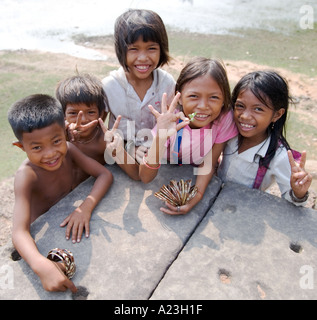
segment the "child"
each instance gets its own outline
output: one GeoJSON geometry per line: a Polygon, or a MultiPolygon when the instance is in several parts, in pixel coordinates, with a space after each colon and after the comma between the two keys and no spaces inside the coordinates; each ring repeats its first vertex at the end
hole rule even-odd
{"type": "Polygon", "coordinates": [[[230,88],[224,66],[219,61],[198,57],[190,61],[181,72],[176,84],[176,95],[168,111],[164,97],[161,114],[150,105],[150,109],[157,119],[157,132],[147,156],[143,157],[143,162],[140,166],[140,176],[142,181],[147,183],[154,179],[157,174],[161,159],[166,150],[166,139],[169,138],[168,143],[170,150],[167,154],[167,159],[171,155],[178,155],[178,159],[183,163],[198,165],[196,184],[198,191],[196,196],[185,205],[176,207],[166,203],[168,209],[162,208],[160,210],[168,214],[184,214],[190,211],[202,198],[206,188],[215,171],[219,157],[224,148],[226,141],[237,135],[237,130],[234,124],[232,113],[230,109],[230,88]],[[178,99],[183,112],[174,112],[178,99]],[[191,116],[192,121],[188,120],[191,116]]]}
{"type": "Polygon", "coordinates": [[[239,135],[228,142],[218,173],[219,177],[224,181],[233,181],[250,187],[266,190],[275,180],[279,186],[282,196],[296,205],[304,205],[308,197],[308,190],[313,177],[305,171],[306,152],[303,152],[299,166],[295,164],[292,152],[283,134],[285,130],[285,125],[290,97],[287,82],[278,73],[271,71],[260,71],[247,74],[239,81],[233,91],[232,102],[234,113],[234,119],[239,131],[239,135]]]}
{"type": "MultiPolygon", "coordinates": [[[[105,110],[108,105],[107,97],[103,90],[101,80],[91,75],[87,74],[73,76],[65,79],[58,84],[56,90],[56,97],[62,105],[64,111],[67,130],[69,140],[79,149],[84,153],[97,161],[103,165],[105,164],[105,149],[110,152],[113,150],[111,142],[117,127],[120,121],[120,116],[118,116],[117,121],[110,132],[107,130],[104,124],[105,116],[105,110]],[[105,132],[109,137],[110,138],[105,140],[105,132]]],[[[123,150],[121,156],[126,158],[119,158],[119,149],[117,152],[115,159],[120,167],[134,180],[139,180],[138,173],[138,166],[134,163],[134,159],[128,159],[130,156],[123,150]]],[[[79,180],[83,180],[89,176],[83,172],[79,180]]]]}
{"type": "Polygon", "coordinates": [[[60,225],[64,227],[67,223],[66,236],[67,240],[72,232],[72,243],[80,241],[84,229],[87,238],[89,234],[89,222],[93,210],[112,184],[112,174],[103,166],[91,158],[85,155],[73,145],[66,141],[64,115],[61,105],[56,99],[47,95],[35,94],[18,101],[12,105],[8,112],[8,119],[18,141],[13,143],[27,153],[27,158],[21,165],[16,173],[14,185],[15,195],[15,202],[13,216],[12,240],[15,247],[22,257],[39,277],[44,288],[49,291],[64,291],[69,287],[74,293],[76,289],[73,283],[62,274],[56,264],[42,256],[37,249],[36,245],[30,234],[30,226],[36,219],[69,193],[79,182],[76,178],[76,173],[79,169],[96,178],[93,188],[83,203],[70,214],[60,225]]]}
{"type": "Polygon", "coordinates": [[[115,49],[117,57],[121,66],[118,70],[112,71],[109,76],[103,79],[103,87],[109,100],[109,106],[105,110],[110,112],[109,125],[111,128],[118,116],[122,116],[118,129],[123,133],[126,150],[134,156],[134,152],[135,146],[139,147],[137,158],[139,163],[142,159],[143,155],[147,150],[146,146],[150,145],[151,142],[146,140],[152,137],[151,130],[155,125],[155,118],[148,109],[148,105],[152,104],[157,111],[160,111],[162,94],[166,91],[168,104],[171,102],[174,94],[175,80],[170,74],[159,68],[170,61],[167,33],[163,22],[159,16],[155,12],[148,10],[144,10],[130,9],[118,17],[115,24],[114,36],[115,42],[115,49]]]}

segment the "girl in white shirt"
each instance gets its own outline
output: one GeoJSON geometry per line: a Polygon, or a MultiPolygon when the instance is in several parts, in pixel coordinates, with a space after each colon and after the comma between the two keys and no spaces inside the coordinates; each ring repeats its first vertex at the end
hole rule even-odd
{"type": "MultiPolygon", "coordinates": [[[[163,21],[158,14],[150,10],[133,9],[129,9],[118,17],[115,23],[114,40],[116,55],[121,67],[113,71],[106,77],[102,81],[104,90],[107,96],[108,104],[105,112],[110,113],[109,122],[109,127],[112,127],[120,114],[121,118],[118,129],[123,137],[127,151],[132,154],[135,146],[138,147],[145,152],[150,144],[151,130],[156,124],[155,118],[148,108],[149,104],[153,105],[157,111],[161,111],[161,101],[162,95],[165,91],[168,96],[168,104],[170,104],[174,96],[175,81],[172,75],[160,68],[169,62],[170,58],[169,52],[168,37],[163,21]]],[[[144,153],[141,152],[141,160],[144,153]]]]}
{"type": "Polygon", "coordinates": [[[245,75],[236,85],[232,94],[232,102],[235,122],[239,131],[239,135],[228,142],[223,155],[223,159],[218,170],[218,175],[224,182],[231,181],[245,185],[251,188],[258,188],[265,191],[275,180],[279,186],[282,196],[296,205],[304,205],[308,197],[308,190],[312,181],[311,175],[305,171],[306,151],[302,153],[300,161],[297,165],[294,159],[295,152],[291,150],[289,145],[284,136],[285,125],[290,98],[287,81],[274,71],[257,71],[245,75]]]}

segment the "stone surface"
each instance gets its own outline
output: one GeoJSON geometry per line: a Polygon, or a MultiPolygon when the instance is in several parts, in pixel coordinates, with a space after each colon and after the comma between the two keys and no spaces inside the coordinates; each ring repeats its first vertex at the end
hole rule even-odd
{"type": "Polygon", "coordinates": [[[40,280],[23,260],[15,261],[11,259],[12,245],[9,243],[0,249],[0,299],[84,300],[88,299],[134,300],[161,300],[267,299],[317,299],[317,284],[316,280],[317,260],[317,218],[315,210],[296,207],[284,200],[257,190],[252,190],[236,184],[223,185],[216,176],[212,179],[202,201],[186,216],[171,216],[163,214],[159,209],[164,203],[153,195],[163,184],[167,184],[171,179],[195,179],[192,166],[163,165],[155,179],[149,184],[132,181],[117,166],[108,166],[114,176],[114,184],[95,210],[90,223],[91,235],[75,245],[65,239],[65,229],[58,227],[61,222],[86,196],[94,183],[91,177],[42,216],[30,227],[40,252],[45,255],[54,247],[65,248],[73,252],[78,270],[72,280],[79,289],[77,294],[52,292],[46,292],[42,287],[40,280]]]}
{"type": "MultiPolygon", "coordinates": [[[[183,166],[163,165],[159,174],[150,184],[145,184],[131,180],[116,166],[108,166],[114,176],[114,182],[110,190],[96,208],[91,218],[90,227],[91,234],[88,239],[84,239],[79,243],[73,244],[65,239],[65,230],[58,226],[64,219],[87,195],[93,183],[93,178],[88,179],[36,221],[32,226],[31,231],[40,252],[45,256],[50,249],[57,247],[69,249],[74,255],[77,271],[73,279],[76,286],[80,286],[83,292],[88,293],[87,299],[148,299],[168,268],[173,262],[201,220],[209,209],[214,199],[221,187],[221,181],[217,178],[213,178],[206,191],[206,195],[190,214],[178,216],[171,216],[163,214],[159,209],[164,203],[153,195],[163,184],[167,184],[170,179],[194,179],[192,166],[183,166]]],[[[14,281],[13,289],[0,289],[0,299],[73,299],[71,293],[51,293],[43,290],[40,280],[23,260],[13,262],[10,256],[10,247],[6,246],[0,253],[1,257],[1,264],[13,269],[14,281]]]]}
{"type": "Polygon", "coordinates": [[[213,205],[180,254],[154,292],[151,299],[287,299],[317,299],[317,284],[316,280],[317,260],[317,218],[316,211],[306,208],[298,208],[284,200],[257,190],[251,190],[235,184],[229,184],[224,186],[213,205]]]}

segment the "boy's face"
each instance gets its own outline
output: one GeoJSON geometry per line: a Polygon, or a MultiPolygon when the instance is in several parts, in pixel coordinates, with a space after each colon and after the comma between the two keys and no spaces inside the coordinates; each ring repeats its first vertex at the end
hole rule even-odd
{"type": "Polygon", "coordinates": [[[44,169],[48,171],[54,171],[60,168],[65,157],[67,152],[67,146],[64,128],[59,125],[59,124],[55,123],[41,129],[36,129],[29,133],[23,133],[22,142],[16,143],[16,145],[23,149],[26,153],[30,161],[35,165],[44,169]]]}
{"type": "Polygon", "coordinates": [[[129,45],[127,50],[126,59],[127,66],[129,71],[128,76],[135,80],[143,80],[148,78],[152,76],[152,73],[157,66],[159,62],[160,58],[160,47],[158,43],[152,41],[144,42],[142,36],[140,36],[137,41],[129,45]]]}
{"type": "MultiPolygon", "coordinates": [[[[69,123],[76,123],[77,121],[78,114],[81,110],[82,111],[82,115],[81,124],[84,125],[103,116],[103,114],[100,114],[98,108],[96,104],[93,104],[89,106],[83,103],[75,104],[70,104],[70,103],[66,105],[65,116],[65,120],[69,123]]],[[[92,129],[86,131],[84,135],[90,135],[95,128],[95,127],[90,128],[92,129]]]]}

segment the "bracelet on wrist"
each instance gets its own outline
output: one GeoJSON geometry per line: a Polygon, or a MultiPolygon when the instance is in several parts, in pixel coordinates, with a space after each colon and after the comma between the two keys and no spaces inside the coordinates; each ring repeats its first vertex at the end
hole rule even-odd
{"type": "Polygon", "coordinates": [[[144,155],[143,158],[143,164],[148,168],[154,170],[158,170],[160,168],[161,164],[160,162],[159,162],[157,167],[153,167],[148,164],[146,160],[146,155],[144,155]]]}
{"type": "Polygon", "coordinates": [[[309,196],[309,192],[307,191],[303,198],[297,198],[294,193],[292,189],[290,189],[289,194],[292,200],[293,201],[297,203],[301,203],[306,201],[307,200],[309,196]]]}

